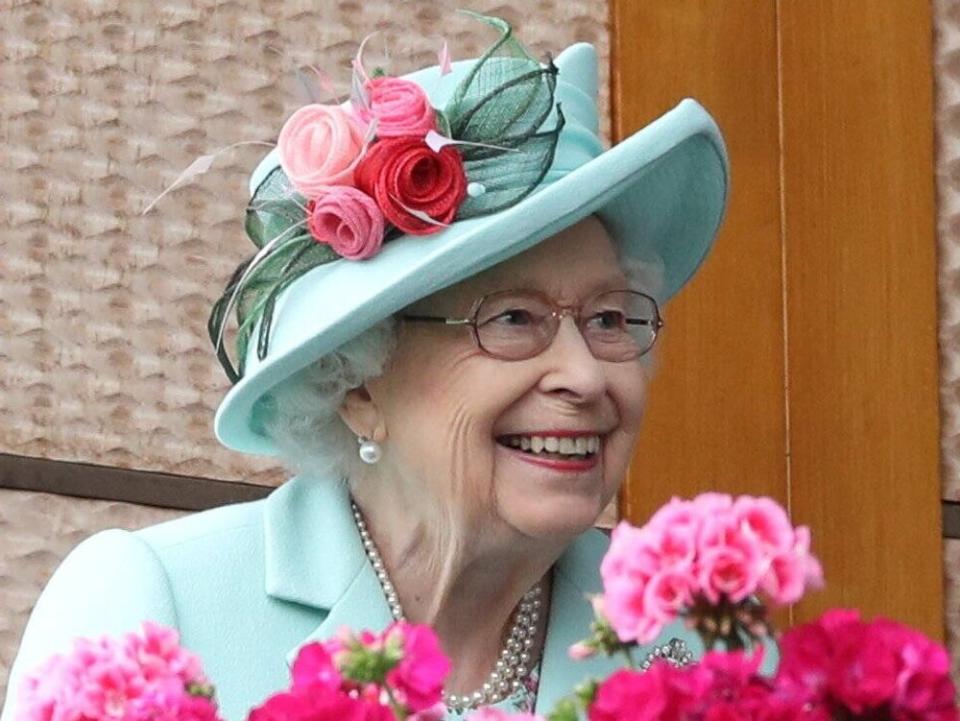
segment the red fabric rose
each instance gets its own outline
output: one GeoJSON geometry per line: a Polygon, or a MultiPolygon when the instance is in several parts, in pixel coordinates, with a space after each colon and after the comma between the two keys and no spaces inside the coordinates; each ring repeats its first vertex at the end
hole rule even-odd
{"type": "Polygon", "coordinates": [[[458,151],[451,146],[434,153],[420,137],[383,138],[371,145],[355,172],[356,186],[374,198],[387,220],[406,234],[423,235],[437,232],[454,220],[458,209],[465,197],[467,184],[463,163],[458,151]],[[418,214],[424,214],[435,222],[424,220],[418,214]]]}

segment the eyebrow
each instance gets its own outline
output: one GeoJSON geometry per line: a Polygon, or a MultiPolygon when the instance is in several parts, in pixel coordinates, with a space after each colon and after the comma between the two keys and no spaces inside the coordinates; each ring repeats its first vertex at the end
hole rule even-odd
{"type": "MultiPolygon", "coordinates": [[[[583,294],[584,298],[589,297],[599,292],[610,290],[630,289],[629,282],[625,277],[619,277],[607,276],[606,278],[599,280],[588,286],[583,294]]],[[[532,278],[528,276],[519,276],[510,282],[509,287],[502,287],[498,289],[491,288],[489,292],[496,292],[499,290],[512,290],[535,289],[549,294],[549,290],[543,287],[532,278]]]]}

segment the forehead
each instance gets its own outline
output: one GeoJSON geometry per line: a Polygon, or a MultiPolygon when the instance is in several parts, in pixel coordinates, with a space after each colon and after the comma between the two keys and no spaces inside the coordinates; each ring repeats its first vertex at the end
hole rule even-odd
{"type": "Polygon", "coordinates": [[[478,297],[496,291],[518,289],[530,289],[545,292],[559,301],[570,302],[587,297],[597,291],[625,287],[626,278],[619,264],[614,244],[600,221],[593,216],[589,217],[545,240],[528,250],[417,303],[415,307],[431,307],[469,304],[478,297]]]}

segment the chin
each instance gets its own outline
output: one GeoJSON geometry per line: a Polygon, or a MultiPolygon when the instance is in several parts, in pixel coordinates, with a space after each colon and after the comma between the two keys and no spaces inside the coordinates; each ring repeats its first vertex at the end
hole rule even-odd
{"type": "Polygon", "coordinates": [[[592,527],[606,506],[605,500],[597,495],[591,497],[545,494],[522,495],[528,497],[516,497],[521,494],[509,494],[499,498],[499,514],[505,523],[519,534],[528,538],[546,541],[569,542],[592,527]]]}

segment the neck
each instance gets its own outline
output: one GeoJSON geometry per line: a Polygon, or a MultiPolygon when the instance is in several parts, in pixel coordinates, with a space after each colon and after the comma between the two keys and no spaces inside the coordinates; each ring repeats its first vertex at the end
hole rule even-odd
{"type": "Polygon", "coordinates": [[[524,651],[530,655],[526,668],[538,660],[544,633],[551,587],[549,570],[561,553],[565,543],[538,543],[511,533],[496,539],[478,529],[458,528],[446,535],[441,525],[424,514],[437,511],[421,499],[409,501],[384,492],[382,485],[374,494],[364,494],[362,486],[355,490],[354,496],[397,595],[405,618],[411,622],[432,625],[454,666],[447,684],[447,692],[459,695],[475,692],[486,682],[500,655],[523,595],[539,584],[541,589],[534,644],[524,651]],[[396,508],[404,508],[404,514],[396,514],[396,508]]]}

